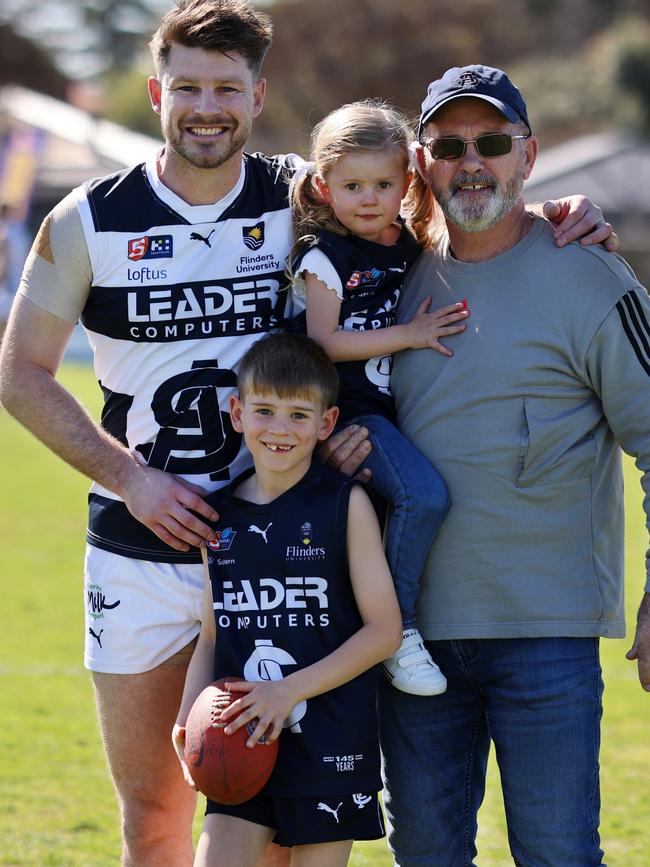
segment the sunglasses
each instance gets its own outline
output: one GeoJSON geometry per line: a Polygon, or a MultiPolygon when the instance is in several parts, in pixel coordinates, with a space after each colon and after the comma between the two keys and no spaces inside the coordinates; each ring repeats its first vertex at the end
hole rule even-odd
{"type": "Polygon", "coordinates": [[[459,160],[464,156],[467,143],[474,143],[478,152],[482,157],[497,157],[511,153],[513,140],[529,139],[531,135],[512,135],[504,133],[493,133],[479,136],[473,140],[465,140],[459,137],[450,137],[435,139],[425,144],[434,159],[439,160],[459,160]]]}

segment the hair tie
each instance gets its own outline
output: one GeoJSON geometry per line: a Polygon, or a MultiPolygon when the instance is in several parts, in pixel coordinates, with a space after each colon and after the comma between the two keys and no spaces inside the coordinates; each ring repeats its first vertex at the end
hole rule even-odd
{"type": "Polygon", "coordinates": [[[293,198],[293,193],[296,183],[306,175],[315,173],[316,169],[316,164],[312,161],[302,161],[295,170],[292,176],[289,186],[289,200],[293,198]]]}

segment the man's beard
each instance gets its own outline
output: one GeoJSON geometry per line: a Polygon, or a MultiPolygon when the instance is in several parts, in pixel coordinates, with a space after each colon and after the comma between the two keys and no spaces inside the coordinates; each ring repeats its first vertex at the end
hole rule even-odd
{"type": "Polygon", "coordinates": [[[502,190],[496,178],[486,173],[479,175],[461,175],[454,179],[451,185],[444,189],[432,183],[432,190],[437,201],[446,218],[465,232],[472,233],[482,232],[493,227],[510,212],[520,198],[524,180],[524,169],[522,165],[507,181],[502,190]],[[486,183],[492,191],[465,198],[461,195],[454,195],[461,185],[486,183]]]}
{"type": "MultiPolygon", "coordinates": [[[[163,130],[166,146],[194,167],[202,169],[215,169],[227,162],[237,153],[243,149],[251,132],[251,128],[243,129],[239,124],[235,127],[229,126],[227,132],[222,134],[223,140],[206,142],[203,147],[198,137],[190,137],[189,132],[185,140],[179,132],[164,125],[163,130]]],[[[206,126],[205,121],[201,121],[201,125],[206,126]]],[[[216,122],[213,126],[220,126],[216,122]]]]}

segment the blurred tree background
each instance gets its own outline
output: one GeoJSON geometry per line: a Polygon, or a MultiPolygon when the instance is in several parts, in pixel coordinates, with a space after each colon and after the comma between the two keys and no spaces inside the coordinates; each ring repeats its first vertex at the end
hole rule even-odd
{"type": "MultiPolygon", "coordinates": [[[[254,146],[270,151],[305,150],[310,127],[336,105],[366,96],[382,96],[415,116],[429,80],[439,76],[448,66],[479,62],[505,67],[527,96],[533,127],[547,146],[582,133],[624,127],[650,133],[650,0],[499,0],[410,0],[400,3],[388,0],[279,0],[262,4],[275,20],[275,39],[264,68],[270,87],[265,110],[256,127],[254,146]]],[[[102,114],[131,128],[158,135],[158,120],[149,107],[142,76],[152,71],[146,43],[161,13],[172,6],[169,0],[21,0],[0,0],[0,84],[11,78],[11,52],[17,54],[17,39],[29,38],[36,43],[31,80],[17,82],[59,96],[62,77],[94,83],[102,114]],[[51,74],[43,76],[44,51],[54,60],[51,74]]]]}

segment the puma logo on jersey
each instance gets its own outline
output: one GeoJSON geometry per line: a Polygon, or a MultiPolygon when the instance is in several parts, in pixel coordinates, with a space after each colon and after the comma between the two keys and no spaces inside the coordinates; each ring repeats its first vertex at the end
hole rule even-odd
{"type": "Polygon", "coordinates": [[[265,530],[261,529],[255,525],[250,525],[248,529],[250,533],[251,532],[259,534],[264,538],[265,543],[268,543],[267,535],[266,535],[268,531],[272,525],[272,522],[267,525],[265,530]]]}
{"type": "Polygon", "coordinates": [[[317,810],[322,811],[326,811],[333,815],[335,819],[337,824],[339,823],[338,811],[342,805],[342,801],[337,808],[333,809],[323,802],[319,802],[317,806],[317,810]]]}
{"type": "Polygon", "coordinates": [[[199,232],[192,232],[190,236],[190,240],[199,240],[203,242],[211,249],[211,244],[209,239],[215,230],[213,229],[206,237],[202,236],[199,232]]]}

